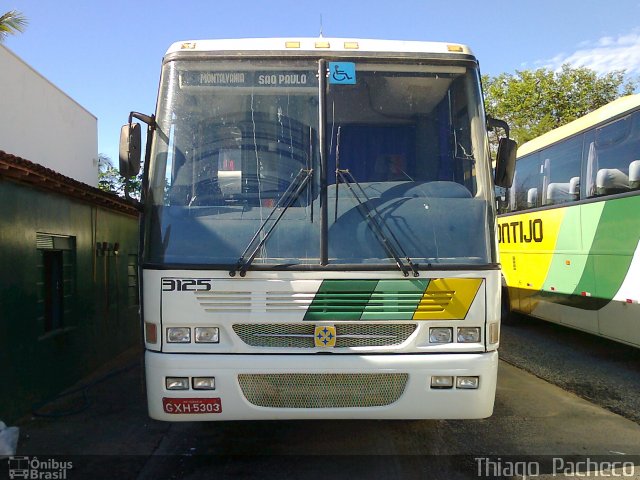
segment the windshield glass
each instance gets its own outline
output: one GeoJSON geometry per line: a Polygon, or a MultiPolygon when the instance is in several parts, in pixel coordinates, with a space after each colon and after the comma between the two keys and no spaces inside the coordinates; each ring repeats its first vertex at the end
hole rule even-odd
{"type": "Polygon", "coordinates": [[[257,245],[252,265],[374,264],[397,265],[399,257],[403,263],[488,263],[493,261],[488,221],[490,217],[488,151],[476,69],[450,65],[384,63],[371,61],[327,62],[326,77],[319,81],[319,60],[248,60],[190,60],[169,62],[164,66],[150,166],[150,189],[146,204],[146,260],[152,263],[224,265],[232,268],[257,245]],[[324,166],[321,161],[320,121],[326,133],[324,166]],[[328,246],[322,259],[321,242],[328,246]],[[323,211],[327,220],[323,230],[323,211]]]}
{"type": "MultiPolygon", "coordinates": [[[[235,264],[249,243],[301,170],[318,171],[318,95],[317,62],[239,61],[190,61],[168,63],[163,73],[150,181],[152,192],[147,248],[149,259],[157,262],[199,264],[235,264]]],[[[319,217],[315,201],[319,188],[319,175],[312,175],[304,191],[300,193],[258,253],[254,263],[318,263],[319,217]]]]}

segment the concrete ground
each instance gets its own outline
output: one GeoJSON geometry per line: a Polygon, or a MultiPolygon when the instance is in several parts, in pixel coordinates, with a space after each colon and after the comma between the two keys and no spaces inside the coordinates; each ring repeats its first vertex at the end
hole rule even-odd
{"type": "MultiPolygon", "coordinates": [[[[39,412],[49,417],[27,417],[20,422],[21,434],[17,455],[30,457],[68,459],[74,463],[66,478],[162,479],[167,478],[342,478],[475,478],[476,458],[506,459],[513,455],[544,461],[554,456],[600,456],[629,459],[637,464],[640,457],[640,425],[595,405],[504,362],[500,363],[495,412],[490,419],[470,421],[324,421],[165,423],[149,419],[146,412],[140,353],[132,350],[76,386],[75,393],[52,403],[39,412]],[[74,414],[63,416],[64,411],[82,410],[74,414]]],[[[0,477],[9,470],[0,461],[0,477]]],[[[635,471],[640,478],[640,466],[635,471]]]]}

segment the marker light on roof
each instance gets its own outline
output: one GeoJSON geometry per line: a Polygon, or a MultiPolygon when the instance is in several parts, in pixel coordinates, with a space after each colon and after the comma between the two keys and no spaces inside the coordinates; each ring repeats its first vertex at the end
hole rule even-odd
{"type": "Polygon", "coordinates": [[[462,46],[458,45],[447,45],[447,47],[448,51],[453,52],[463,52],[463,50],[462,46]]]}
{"type": "Polygon", "coordinates": [[[285,43],[285,47],[288,48],[300,48],[301,46],[300,42],[294,41],[288,41],[285,43]]]}
{"type": "Polygon", "coordinates": [[[357,42],[344,42],[344,48],[347,49],[359,49],[359,43],[357,42]]]}
{"type": "Polygon", "coordinates": [[[325,41],[317,41],[319,42],[315,42],[315,48],[330,48],[330,43],[325,41]]]}

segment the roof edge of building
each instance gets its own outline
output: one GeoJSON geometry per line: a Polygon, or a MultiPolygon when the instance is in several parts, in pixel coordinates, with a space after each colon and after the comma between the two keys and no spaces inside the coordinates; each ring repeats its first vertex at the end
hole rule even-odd
{"type": "Polygon", "coordinates": [[[134,200],[128,200],[66,176],[46,167],[23,158],[0,150],[0,177],[9,179],[19,183],[31,185],[40,189],[50,191],[87,203],[116,211],[133,216],[138,216],[141,208],[140,203],[134,200]]]}

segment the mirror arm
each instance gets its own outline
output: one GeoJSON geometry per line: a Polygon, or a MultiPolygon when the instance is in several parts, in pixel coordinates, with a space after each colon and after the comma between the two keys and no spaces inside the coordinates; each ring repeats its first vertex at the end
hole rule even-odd
{"type": "Polygon", "coordinates": [[[501,128],[505,131],[506,137],[506,138],[510,138],[510,130],[509,126],[506,121],[487,116],[486,119],[487,126],[491,127],[492,128],[501,128]]]}
{"type": "Polygon", "coordinates": [[[147,115],[137,112],[131,112],[129,113],[128,123],[131,124],[134,118],[140,120],[148,125],[150,130],[155,130],[156,126],[155,115],[147,115]]]}

